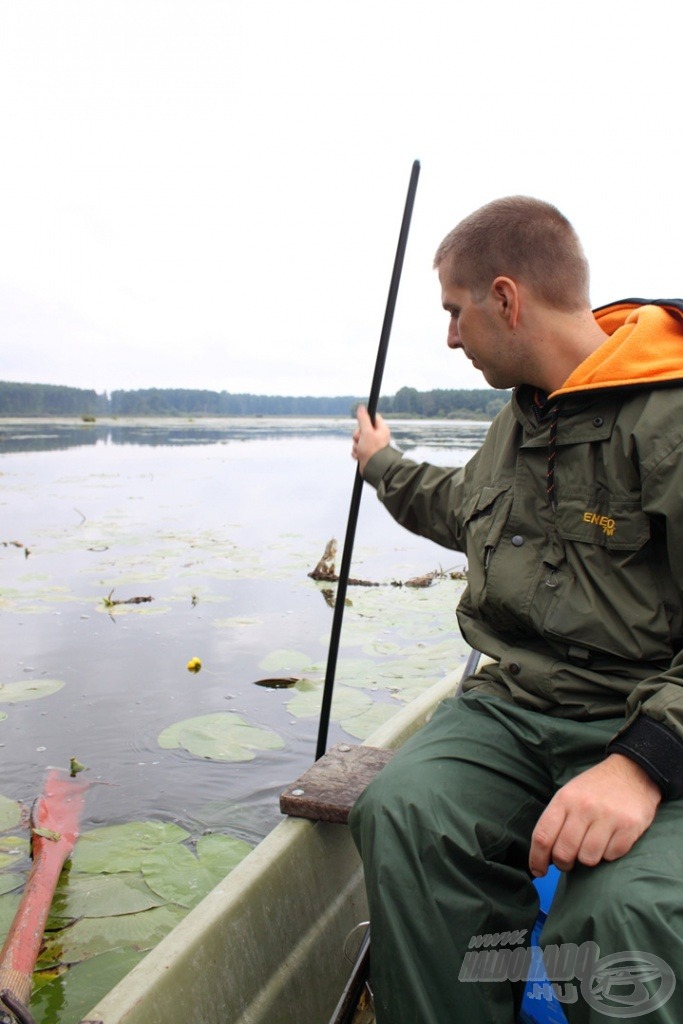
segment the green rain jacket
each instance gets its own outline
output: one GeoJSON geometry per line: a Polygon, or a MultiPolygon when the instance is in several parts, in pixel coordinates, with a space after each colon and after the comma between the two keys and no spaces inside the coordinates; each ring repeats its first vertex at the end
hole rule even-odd
{"type": "Polygon", "coordinates": [[[409,461],[388,447],[371,458],[363,474],[392,515],[407,528],[468,556],[468,584],[457,611],[461,632],[470,645],[495,660],[465,685],[546,714],[580,720],[625,716],[624,727],[608,747],[641,763],[669,798],[683,793],[683,300],[627,300],[596,312],[596,320],[611,337],[576,370],[561,389],[548,397],[529,387],[520,387],[492,424],[483,446],[464,468],[444,469],[409,461]]]}

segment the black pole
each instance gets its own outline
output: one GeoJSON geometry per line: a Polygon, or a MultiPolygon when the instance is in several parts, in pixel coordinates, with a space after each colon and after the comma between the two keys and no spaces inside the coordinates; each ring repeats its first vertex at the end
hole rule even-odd
{"type": "MultiPolygon", "coordinates": [[[[323,756],[326,750],[331,707],[342,622],[355,535],[362,492],[363,480],[357,466],[352,494],[336,595],[316,750],[316,760],[323,756]]],[[[395,259],[367,409],[373,423],[375,418],[397,296],[420,169],[419,161],[415,160],[412,168],[395,259]]]]}

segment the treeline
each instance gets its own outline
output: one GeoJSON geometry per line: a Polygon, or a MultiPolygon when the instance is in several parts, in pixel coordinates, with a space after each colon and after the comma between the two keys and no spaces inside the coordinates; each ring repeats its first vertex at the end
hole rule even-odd
{"type": "Polygon", "coordinates": [[[51,385],[5,382],[0,382],[0,416],[63,416],[108,415],[109,400],[106,395],[98,395],[95,391],[56,385],[51,385]]]}
{"type": "MultiPolygon", "coordinates": [[[[362,398],[347,396],[327,397],[254,395],[191,389],[146,389],[98,394],[94,391],[55,385],[0,382],[0,416],[38,417],[43,416],[95,417],[140,416],[349,416],[362,398]]],[[[509,399],[506,393],[487,390],[435,390],[420,392],[413,388],[403,387],[392,397],[385,396],[380,399],[379,410],[386,415],[426,418],[492,418],[509,399]]]]}
{"type": "Polygon", "coordinates": [[[146,389],[131,391],[113,391],[110,398],[110,416],[136,415],[173,416],[222,416],[287,415],[296,416],[319,415],[347,415],[358,400],[350,396],[328,397],[302,397],[270,396],[187,389],[146,389]]]}
{"type": "Polygon", "coordinates": [[[455,418],[462,419],[493,418],[509,400],[509,393],[486,390],[445,390],[438,389],[422,392],[410,387],[403,387],[392,397],[381,397],[378,406],[379,411],[386,415],[426,418],[455,418]]]}

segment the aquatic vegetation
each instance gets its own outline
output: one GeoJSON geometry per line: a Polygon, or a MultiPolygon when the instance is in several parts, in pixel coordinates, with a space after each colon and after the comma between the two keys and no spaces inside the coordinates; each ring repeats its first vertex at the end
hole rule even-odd
{"type": "Polygon", "coordinates": [[[65,685],[63,681],[52,679],[31,679],[5,684],[0,684],[0,703],[16,703],[35,700],[56,693],[65,685]]]}
{"type": "Polygon", "coordinates": [[[168,727],[158,737],[159,746],[166,749],[180,748],[199,757],[221,761],[247,761],[255,759],[255,750],[275,750],[284,748],[285,744],[281,737],[267,728],[251,725],[237,714],[230,712],[217,713],[191,718],[168,727]]]}

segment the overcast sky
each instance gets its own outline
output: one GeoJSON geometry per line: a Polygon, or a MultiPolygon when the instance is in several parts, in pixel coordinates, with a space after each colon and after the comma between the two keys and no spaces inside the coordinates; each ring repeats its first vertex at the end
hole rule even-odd
{"type": "Polygon", "coordinates": [[[464,216],[493,197],[520,192],[555,202],[574,222],[591,262],[594,305],[631,295],[670,296],[683,293],[683,224],[680,42],[683,18],[680,0],[578,0],[562,5],[543,0],[440,0],[28,0],[22,3],[0,2],[0,318],[3,354],[0,379],[73,385],[104,390],[156,386],[287,394],[368,394],[411,165],[419,157],[422,170],[382,392],[392,394],[400,387],[485,387],[485,382],[462,355],[448,352],[432,256],[442,237],[464,216]]]}

